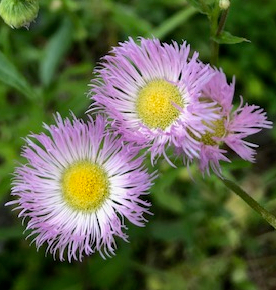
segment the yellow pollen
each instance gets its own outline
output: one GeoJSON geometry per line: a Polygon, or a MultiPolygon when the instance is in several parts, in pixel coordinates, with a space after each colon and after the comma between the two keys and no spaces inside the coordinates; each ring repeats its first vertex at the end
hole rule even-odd
{"type": "Polygon", "coordinates": [[[147,127],[152,128],[159,128],[163,130],[172,124],[179,116],[180,112],[173,104],[183,107],[183,101],[180,92],[176,86],[164,80],[153,80],[140,90],[137,100],[136,104],[136,108],[138,116],[147,127]]]}
{"type": "Polygon", "coordinates": [[[103,168],[96,164],[94,164],[88,161],[80,161],[73,164],[68,168],[64,172],[61,180],[63,197],[66,202],[73,208],[77,210],[84,211],[91,211],[95,210],[101,206],[106,198],[109,196],[109,181],[107,176],[103,168]]]}
{"type": "Polygon", "coordinates": [[[224,123],[225,119],[226,118],[220,118],[222,119],[218,119],[212,122],[212,125],[208,125],[208,127],[212,129],[215,132],[206,131],[206,132],[204,135],[203,134],[199,140],[200,141],[206,145],[210,145],[212,146],[218,144],[219,142],[214,140],[213,137],[216,137],[220,138],[224,136],[226,132],[224,123]]]}
{"type": "MultiPolygon", "coordinates": [[[[201,122],[211,129],[213,130],[213,132],[207,131],[205,131],[207,132],[200,137],[202,138],[197,138],[194,136],[196,140],[200,141],[206,145],[211,145],[211,146],[215,145],[219,145],[219,142],[214,140],[213,137],[221,138],[221,137],[225,136],[226,132],[225,127],[224,121],[225,123],[225,117],[223,117],[221,118],[211,122],[211,124],[207,124],[205,121],[201,122]]],[[[204,96],[199,99],[201,103],[210,103],[214,102],[212,99],[207,96],[204,96]]],[[[220,108],[219,112],[220,110],[221,112],[221,106],[218,104],[216,104],[212,107],[215,108],[220,108]]],[[[194,134],[189,134],[192,135],[194,134]]]]}

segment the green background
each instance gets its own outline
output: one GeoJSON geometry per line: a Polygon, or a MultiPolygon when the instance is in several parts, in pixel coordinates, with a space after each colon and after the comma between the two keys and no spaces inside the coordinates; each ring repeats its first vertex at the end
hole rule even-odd
{"type": "MultiPolygon", "coordinates": [[[[227,189],[216,176],[202,178],[196,168],[191,168],[194,178],[192,182],[185,167],[172,168],[161,160],[157,166],[161,174],[151,191],[152,211],[154,215],[147,217],[149,222],[145,228],[137,228],[129,223],[130,244],[118,240],[117,255],[104,261],[97,253],[82,262],[55,262],[50,254],[45,257],[45,246],[37,252],[35,245],[25,240],[24,227],[14,211],[3,205],[9,200],[12,174],[17,162],[25,162],[20,156],[20,147],[25,144],[23,138],[30,132],[39,133],[42,129],[42,123],[53,123],[53,114],[58,111],[64,117],[70,116],[70,110],[82,118],[90,103],[86,95],[94,66],[112,47],[131,36],[158,37],[163,41],[175,40],[180,44],[184,38],[191,45],[191,49],[200,53],[201,60],[207,63],[210,59],[209,26],[208,18],[194,9],[185,0],[93,0],[89,1],[57,0],[41,0],[39,16],[29,29],[12,30],[0,20],[0,244],[0,289],[25,290],[105,290],[109,289],[158,290],[216,290],[222,289],[245,290],[276,290],[276,232],[240,199],[227,189]]],[[[235,104],[239,104],[239,95],[243,96],[246,102],[260,105],[267,111],[270,120],[275,120],[276,112],[275,94],[276,90],[276,2],[272,0],[233,0],[225,29],[235,35],[244,37],[251,41],[233,45],[221,45],[219,64],[225,72],[229,80],[236,76],[235,104]]],[[[273,128],[252,136],[250,140],[260,145],[255,165],[242,161],[230,152],[232,163],[223,165],[224,174],[234,180],[272,213],[276,214],[276,192],[275,188],[276,174],[276,132],[273,128]]]]}

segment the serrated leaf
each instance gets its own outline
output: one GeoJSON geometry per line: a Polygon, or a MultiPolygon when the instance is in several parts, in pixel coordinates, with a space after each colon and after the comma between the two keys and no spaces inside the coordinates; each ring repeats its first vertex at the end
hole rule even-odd
{"type": "Polygon", "coordinates": [[[29,99],[35,99],[36,95],[30,85],[25,78],[17,69],[11,61],[0,51],[0,79],[3,83],[16,89],[24,95],[29,99]]]}
{"type": "Polygon", "coordinates": [[[216,42],[220,44],[234,44],[244,42],[250,42],[250,40],[246,39],[246,38],[234,36],[230,33],[226,31],[224,31],[218,36],[211,38],[216,42]]]}
{"type": "Polygon", "coordinates": [[[73,29],[73,25],[69,19],[65,19],[62,23],[60,27],[50,40],[48,44],[45,48],[45,53],[41,63],[40,70],[40,76],[43,86],[47,86],[51,83],[53,79],[57,69],[63,57],[68,50],[72,41],[73,29]]]}

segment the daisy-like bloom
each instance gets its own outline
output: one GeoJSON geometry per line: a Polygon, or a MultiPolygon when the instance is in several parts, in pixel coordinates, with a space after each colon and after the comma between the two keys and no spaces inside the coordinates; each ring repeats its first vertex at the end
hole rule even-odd
{"type": "Polygon", "coordinates": [[[189,59],[190,48],[185,42],[179,46],[175,41],[171,44],[162,43],[157,39],[148,39],[140,38],[140,43],[136,44],[132,38],[112,49],[109,55],[104,56],[102,61],[95,70],[96,78],[91,81],[91,97],[94,102],[91,106],[90,111],[100,110],[105,112],[112,121],[112,126],[129,141],[133,141],[142,146],[148,146],[152,161],[162,155],[169,161],[165,152],[167,147],[171,145],[181,147],[188,157],[198,156],[199,143],[194,136],[199,137],[209,129],[208,124],[217,117],[216,109],[212,103],[203,103],[199,101],[200,93],[204,85],[211,78],[210,71],[207,66],[203,66],[198,60],[198,53],[194,53],[189,59]]]}
{"type": "Polygon", "coordinates": [[[150,214],[149,210],[150,202],[142,200],[141,196],[146,195],[156,174],[149,174],[142,164],[144,158],[136,157],[137,151],[131,144],[125,145],[121,138],[117,138],[105,129],[106,121],[101,115],[97,116],[95,122],[91,117],[87,124],[73,116],[72,122],[68,119],[63,120],[58,114],[56,120],[56,125],[44,125],[50,134],[49,136],[43,133],[37,135],[33,134],[26,138],[27,143],[21,155],[27,159],[28,163],[16,168],[11,194],[18,197],[7,205],[17,205],[16,209],[20,210],[19,217],[28,220],[27,229],[32,231],[30,235],[39,249],[44,243],[48,244],[47,250],[55,257],[58,251],[60,260],[64,260],[64,255],[67,255],[68,260],[82,260],[84,254],[89,255],[97,251],[104,257],[114,253],[116,246],[114,237],[117,236],[127,241],[125,219],[138,226],[143,226],[146,220],[143,215],[150,214]]]}
{"type": "MultiPolygon", "coordinates": [[[[243,98],[240,96],[240,104],[238,108],[234,109],[232,104],[234,93],[235,82],[234,77],[231,84],[228,84],[226,77],[222,70],[220,70],[209,68],[214,74],[208,83],[204,86],[200,100],[204,103],[211,103],[216,102],[216,106],[218,109],[219,118],[212,122],[211,131],[207,132],[197,140],[201,142],[200,155],[198,160],[201,171],[210,174],[210,167],[217,175],[221,176],[221,172],[220,161],[231,162],[225,155],[228,151],[222,146],[225,144],[238,154],[243,159],[251,162],[255,162],[255,156],[256,152],[254,148],[259,146],[243,139],[258,132],[263,128],[272,128],[272,122],[267,120],[266,112],[258,106],[254,105],[243,104],[243,98]]],[[[187,158],[184,154],[184,163],[188,164],[192,161],[187,158]]],[[[178,148],[178,153],[181,152],[183,153],[181,148],[178,148]]]]}

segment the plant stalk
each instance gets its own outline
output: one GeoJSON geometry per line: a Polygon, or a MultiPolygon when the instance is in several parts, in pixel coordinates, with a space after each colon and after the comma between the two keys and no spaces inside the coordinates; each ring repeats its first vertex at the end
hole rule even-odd
{"type": "Polygon", "coordinates": [[[255,200],[247,193],[242,189],[235,183],[232,181],[225,179],[221,179],[221,180],[225,185],[228,188],[235,193],[240,197],[254,210],[263,218],[273,227],[276,229],[276,217],[264,208],[255,200]]]}
{"type": "Polygon", "coordinates": [[[222,13],[219,7],[220,6],[215,6],[211,16],[210,15],[211,33],[211,64],[215,66],[219,65],[218,64],[219,52],[219,43],[214,39],[217,38],[223,31],[227,18],[229,9],[223,10],[222,13]]]}

